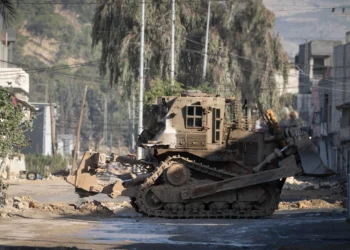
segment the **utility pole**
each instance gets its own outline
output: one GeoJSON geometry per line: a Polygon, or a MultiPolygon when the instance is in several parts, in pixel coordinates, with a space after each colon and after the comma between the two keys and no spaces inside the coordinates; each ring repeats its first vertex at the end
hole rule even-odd
{"type": "Polygon", "coordinates": [[[81,107],[80,119],[79,120],[78,129],[76,137],[76,141],[75,143],[73,159],[72,164],[71,174],[74,174],[74,172],[76,168],[76,162],[78,146],[80,138],[80,134],[81,126],[83,118],[84,110],[85,103],[87,90],[87,86],[85,86],[85,87],[82,104],[81,107]]]}
{"type": "Polygon", "coordinates": [[[209,29],[210,21],[210,9],[211,1],[209,1],[208,4],[207,22],[206,31],[205,48],[204,55],[203,70],[203,74],[202,78],[203,82],[205,81],[206,77],[207,61],[208,44],[209,29]]]}
{"type": "Polygon", "coordinates": [[[132,141],[132,122],[133,122],[131,110],[131,102],[132,101],[128,100],[128,119],[129,117],[128,122],[128,133],[130,137],[129,136],[130,140],[129,150],[131,153],[133,149],[132,146],[133,142],[132,141]]]}
{"type": "Polygon", "coordinates": [[[50,93],[50,115],[51,131],[51,137],[52,151],[52,155],[55,156],[55,135],[54,124],[53,113],[52,100],[52,96],[50,93]]]}
{"type": "Polygon", "coordinates": [[[135,95],[133,92],[132,99],[132,111],[131,116],[132,114],[131,125],[132,131],[131,135],[131,139],[132,143],[131,142],[132,151],[130,152],[134,153],[135,151],[135,95]]]}
{"type": "Polygon", "coordinates": [[[174,87],[175,82],[174,84],[175,66],[175,0],[171,0],[172,2],[172,16],[171,39],[171,67],[170,71],[171,87],[174,87]]]}
{"type": "Polygon", "coordinates": [[[103,135],[104,145],[107,146],[107,139],[108,141],[107,136],[107,110],[108,112],[107,107],[107,95],[105,95],[104,102],[104,126],[103,135]]]}
{"type": "MultiPolygon", "coordinates": [[[[143,130],[143,102],[144,82],[144,39],[145,19],[145,0],[142,0],[142,15],[141,24],[140,51],[140,66],[139,79],[140,83],[139,90],[139,110],[138,129],[138,135],[142,135],[141,134],[143,130]]],[[[140,147],[138,147],[137,158],[140,159],[143,157],[143,149],[140,147]]]]}

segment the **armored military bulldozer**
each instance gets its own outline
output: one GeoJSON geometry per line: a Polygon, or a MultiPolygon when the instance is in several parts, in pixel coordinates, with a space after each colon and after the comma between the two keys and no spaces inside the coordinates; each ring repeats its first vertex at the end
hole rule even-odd
{"type": "Polygon", "coordinates": [[[132,205],[136,211],[149,216],[172,218],[208,218],[212,217],[237,218],[247,217],[254,218],[272,215],[278,205],[281,191],[287,177],[297,175],[323,176],[333,174],[325,167],[307,133],[295,127],[280,127],[272,110],[263,111],[256,107],[244,104],[232,98],[207,95],[198,91],[188,91],[179,96],[166,96],[157,98],[144,130],[138,138],[138,146],[143,147],[146,153],[144,159],[138,159],[133,155],[122,156],[101,154],[96,152],[85,152],[78,169],[68,177],[67,181],[76,187],[76,192],[83,196],[88,196],[103,193],[111,197],[124,196],[130,197],[132,205]],[[259,119],[266,124],[261,127],[256,126],[259,119]]]}

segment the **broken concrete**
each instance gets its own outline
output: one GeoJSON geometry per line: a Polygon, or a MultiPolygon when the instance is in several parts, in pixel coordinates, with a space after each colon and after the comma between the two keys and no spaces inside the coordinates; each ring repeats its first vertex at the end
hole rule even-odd
{"type": "Polygon", "coordinates": [[[335,177],[336,178],[331,178],[323,179],[311,177],[300,176],[298,177],[291,177],[287,178],[285,184],[284,183],[283,189],[288,190],[310,190],[327,189],[336,188],[341,186],[343,181],[335,177]]]}
{"type": "Polygon", "coordinates": [[[95,216],[104,218],[105,217],[137,217],[142,216],[134,212],[132,206],[127,202],[115,202],[111,201],[107,202],[94,201],[86,201],[82,202],[79,206],[76,204],[69,204],[61,202],[50,203],[42,202],[38,202],[34,200],[29,196],[18,197],[10,198],[6,199],[4,208],[0,210],[0,214],[2,218],[10,217],[15,216],[20,216],[25,213],[27,217],[31,213],[36,214],[40,213],[51,214],[57,216],[95,216]]]}

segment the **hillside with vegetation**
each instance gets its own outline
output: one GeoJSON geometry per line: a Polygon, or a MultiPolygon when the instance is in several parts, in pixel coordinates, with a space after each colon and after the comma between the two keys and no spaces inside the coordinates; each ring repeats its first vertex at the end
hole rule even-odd
{"type": "MultiPolygon", "coordinates": [[[[124,145],[129,145],[130,120],[128,120],[128,102],[132,93],[137,93],[138,84],[140,19],[141,6],[139,1],[109,0],[98,1],[68,0],[54,1],[62,4],[49,4],[46,0],[36,1],[36,5],[23,0],[16,0],[15,5],[18,13],[14,25],[17,31],[17,39],[13,62],[26,70],[30,75],[30,100],[37,102],[47,101],[48,93],[52,93],[54,101],[59,105],[57,130],[59,134],[75,134],[84,86],[89,87],[82,131],[83,149],[90,147],[97,148],[100,144],[115,145],[118,140],[124,145]],[[108,138],[103,138],[104,110],[105,100],[108,107],[108,138]]],[[[146,90],[145,97],[146,109],[156,95],[177,93],[184,89],[201,89],[209,92],[228,95],[234,94],[251,102],[260,102],[264,108],[284,106],[280,99],[275,97],[275,74],[287,75],[288,69],[287,56],[283,50],[277,33],[274,32],[274,14],[265,8],[261,0],[213,2],[209,38],[207,79],[201,80],[204,49],[207,6],[207,1],[177,1],[176,24],[176,78],[177,84],[175,90],[169,88],[170,62],[170,3],[158,0],[151,0],[146,6],[145,59],[146,90]]]]}
{"type": "MultiPolygon", "coordinates": [[[[16,20],[12,25],[16,27],[17,35],[14,54],[14,63],[24,69],[30,76],[30,102],[47,102],[50,93],[53,97],[53,101],[59,105],[57,117],[57,134],[75,134],[78,122],[84,87],[88,85],[88,89],[84,120],[82,130],[82,150],[108,144],[112,141],[113,145],[117,145],[116,141],[121,141],[122,145],[129,145],[127,113],[127,103],[121,101],[120,96],[116,90],[111,88],[107,80],[99,76],[97,63],[100,58],[101,49],[97,47],[92,52],[91,43],[91,21],[96,5],[76,4],[64,4],[73,2],[61,0],[62,4],[25,4],[29,1],[19,0],[14,2],[17,10],[16,20]],[[108,120],[107,118],[108,141],[102,139],[103,129],[105,100],[107,100],[108,120]]],[[[35,1],[46,3],[49,1],[35,1]]],[[[87,1],[79,1],[83,3],[87,1]]]]}

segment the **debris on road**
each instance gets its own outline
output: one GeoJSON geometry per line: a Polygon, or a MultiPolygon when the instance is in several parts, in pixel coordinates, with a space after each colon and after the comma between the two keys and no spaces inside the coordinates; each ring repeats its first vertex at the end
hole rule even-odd
{"type": "Polygon", "coordinates": [[[55,181],[56,180],[64,180],[64,177],[62,176],[57,176],[50,174],[47,178],[43,178],[43,180],[51,180],[55,181]]]}
{"type": "Polygon", "coordinates": [[[28,215],[28,212],[39,213],[48,213],[60,216],[87,216],[110,217],[130,217],[141,216],[134,212],[131,206],[128,202],[101,202],[93,200],[94,201],[85,201],[79,207],[75,204],[69,204],[61,202],[55,203],[46,203],[38,202],[34,200],[29,196],[23,196],[21,197],[14,197],[10,199],[6,199],[5,206],[4,208],[0,210],[0,218],[3,218],[21,215],[21,212],[26,212],[28,215]]]}
{"type": "Polygon", "coordinates": [[[342,186],[342,182],[341,181],[334,178],[321,179],[312,177],[305,177],[301,176],[303,177],[291,177],[287,178],[285,183],[283,187],[283,189],[288,190],[312,190],[325,189],[338,188],[342,186]]]}
{"type": "Polygon", "coordinates": [[[341,201],[337,201],[333,203],[330,203],[326,201],[319,199],[312,199],[310,200],[304,200],[293,202],[280,202],[278,208],[278,210],[284,210],[303,209],[310,209],[329,208],[342,208],[343,206],[343,202],[341,201]]]}

